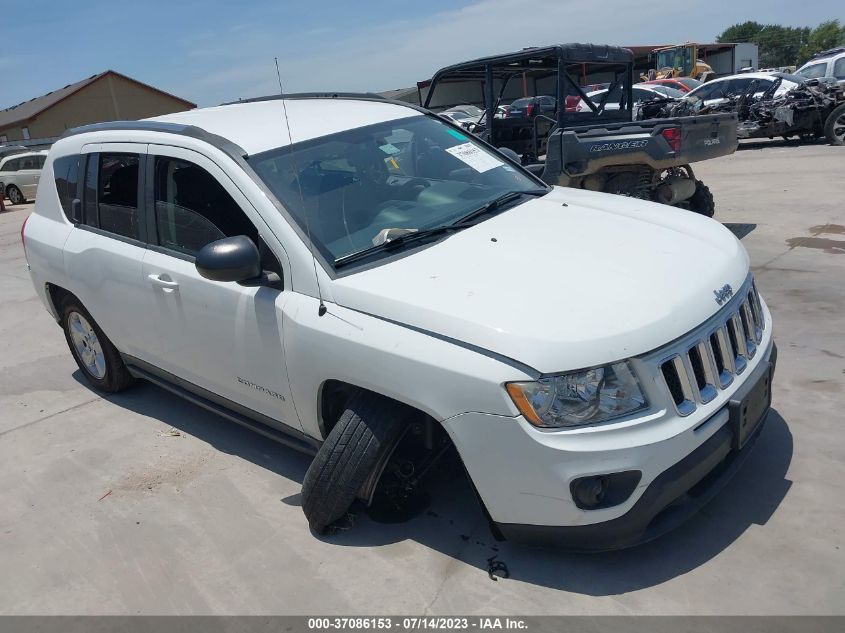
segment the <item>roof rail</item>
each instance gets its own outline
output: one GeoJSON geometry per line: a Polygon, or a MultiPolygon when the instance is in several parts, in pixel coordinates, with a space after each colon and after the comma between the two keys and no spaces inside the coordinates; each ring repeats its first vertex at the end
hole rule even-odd
{"type": "Polygon", "coordinates": [[[816,53],[809,59],[813,60],[829,56],[840,53],[845,52],[845,46],[841,47],[837,47],[816,53]]]}
{"type": "Polygon", "coordinates": [[[385,98],[375,93],[335,92],[312,92],[308,93],[302,93],[280,94],[250,98],[224,103],[220,105],[231,105],[241,103],[249,103],[266,101],[284,99],[374,99],[385,100],[385,98]]]}

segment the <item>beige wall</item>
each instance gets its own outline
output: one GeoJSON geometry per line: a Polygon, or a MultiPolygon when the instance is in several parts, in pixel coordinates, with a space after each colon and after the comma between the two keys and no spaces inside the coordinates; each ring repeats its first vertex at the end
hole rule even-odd
{"type": "Polygon", "coordinates": [[[122,77],[109,74],[88,85],[30,120],[0,130],[0,136],[6,135],[9,142],[23,139],[22,126],[28,126],[31,139],[59,136],[67,129],[91,123],[115,120],[135,120],[185,110],[189,107],[182,101],[138,84],[122,77]]]}

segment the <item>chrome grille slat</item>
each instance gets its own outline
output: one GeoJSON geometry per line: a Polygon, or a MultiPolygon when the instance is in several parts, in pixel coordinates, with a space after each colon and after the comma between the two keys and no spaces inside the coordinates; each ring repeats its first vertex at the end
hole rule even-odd
{"type": "Polygon", "coordinates": [[[699,405],[708,403],[731,384],[736,376],[744,372],[749,362],[756,354],[766,326],[764,315],[753,279],[750,284],[743,284],[743,291],[720,312],[721,317],[716,324],[709,323],[709,329],[702,331],[700,337],[690,340],[692,334],[686,337],[687,343],[683,349],[666,355],[658,364],[667,389],[679,415],[686,416],[692,413],[699,405]]]}

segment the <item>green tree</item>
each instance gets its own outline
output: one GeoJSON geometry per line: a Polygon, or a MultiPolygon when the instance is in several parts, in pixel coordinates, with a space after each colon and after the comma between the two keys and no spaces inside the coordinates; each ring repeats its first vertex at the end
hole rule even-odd
{"type": "Polygon", "coordinates": [[[743,23],[734,25],[729,27],[721,34],[716,37],[716,42],[720,43],[755,42],[755,38],[760,31],[764,28],[764,25],[753,21],[748,21],[743,23]]]}
{"type": "Polygon", "coordinates": [[[839,20],[830,20],[821,23],[814,29],[810,32],[807,42],[800,48],[798,63],[801,64],[808,60],[811,56],[819,52],[839,46],[845,45],[845,25],[840,25],[839,20]]]}
{"type": "Polygon", "coordinates": [[[759,48],[759,67],[775,67],[796,64],[800,65],[816,53],[839,46],[845,46],[845,25],[841,25],[838,19],[823,22],[813,29],[806,27],[788,27],[780,25],[764,25],[754,21],[749,21],[731,26],[716,37],[716,42],[749,42],[757,44],[759,48]]]}

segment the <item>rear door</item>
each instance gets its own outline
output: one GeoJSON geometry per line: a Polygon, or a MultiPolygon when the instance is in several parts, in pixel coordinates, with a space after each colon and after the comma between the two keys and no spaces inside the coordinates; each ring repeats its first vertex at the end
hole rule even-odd
{"type": "Polygon", "coordinates": [[[148,324],[148,306],[141,275],[143,255],[146,249],[146,225],[142,206],[146,144],[110,143],[85,145],[81,156],[83,218],[70,233],[64,247],[65,269],[70,280],[70,289],[83,303],[120,352],[137,355],[143,338],[140,333],[148,324]]]}

